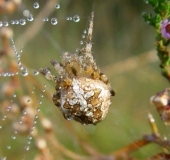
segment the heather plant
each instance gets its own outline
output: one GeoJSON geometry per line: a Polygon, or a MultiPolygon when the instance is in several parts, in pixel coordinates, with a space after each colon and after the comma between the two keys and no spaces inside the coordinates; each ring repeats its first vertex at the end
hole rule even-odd
{"type": "Polygon", "coordinates": [[[142,1],[128,0],[120,1],[62,0],[39,1],[12,0],[8,1],[2,0],[0,4],[0,34],[1,38],[0,51],[0,136],[0,160],[27,159],[41,160],[70,159],[85,160],[94,159],[98,160],[113,159],[170,159],[169,150],[169,123],[170,119],[169,106],[169,91],[168,84],[159,74],[156,52],[153,48],[154,34],[152,29],[144,23],[141,15],[142,11],[151,12],[151,6],[155,13],[143,13],[144,20],[156,29],[156,48],[163,76],[169,81],[169,46],[170,32],[169,12],[170,0],[147,0],[146,4],[142,1]],[[152,103],[156,108],[149,103],[150,96],[152,103]]]}

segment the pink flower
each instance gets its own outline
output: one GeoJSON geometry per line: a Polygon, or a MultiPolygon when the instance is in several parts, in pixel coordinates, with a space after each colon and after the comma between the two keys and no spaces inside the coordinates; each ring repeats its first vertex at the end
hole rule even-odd
{"type": "Polygon", "coordinates": [[[163,37],[167,39],[170,39],[170,20],[169,22],[167,18],[166,20],[162,21],[161,24],[161,32],[163,37]]]}

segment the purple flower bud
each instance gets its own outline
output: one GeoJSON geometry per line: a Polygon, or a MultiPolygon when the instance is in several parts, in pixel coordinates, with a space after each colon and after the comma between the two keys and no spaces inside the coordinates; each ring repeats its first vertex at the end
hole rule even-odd
{"type": "Polygon", "coordinates": [[[163,37],[167,39],[170,39],[170,20],[169,22],[167,18],[166,20],[162,21],[161,24],[161,32],[163,37]]]}

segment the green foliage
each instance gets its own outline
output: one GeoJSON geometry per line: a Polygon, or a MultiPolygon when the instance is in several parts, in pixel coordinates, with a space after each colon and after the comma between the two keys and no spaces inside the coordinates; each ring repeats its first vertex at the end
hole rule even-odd
{"type": "Polygon", "coordinates": [[[168,69],[170,65],[170,61],[169,52],[167,48],[169,44],[169,40],[168,36],[169,32],[166,27],[167,27],[169,23],[168,19],[170,16],[170,1],[168,0],[147,0],[146,3],[151,5],[152,6],[155,13],[155,15],[153,15],[150,13],[143,13],[143,17],[146,22],[150,25],[154,27],[156,32],[156,47],[158,56],[161,62],[160,66],[161,66],[163,73],[163,74],[170,82],[170,73],[169,69],[168,69]],[[166,22],[164,21],[168,22],[166,24],[162,24],[166,22]]]}

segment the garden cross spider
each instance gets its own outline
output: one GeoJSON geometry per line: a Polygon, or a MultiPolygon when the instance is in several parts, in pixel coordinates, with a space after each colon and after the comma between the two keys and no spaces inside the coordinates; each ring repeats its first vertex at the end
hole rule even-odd
{"type": "Polygon", "coordinates": [[[65,118],[69,120],[73,119],[83,124],[96,124],[105,118],[111,104],[111,96],[114,96],[115,94],[110,85],[108,79],[105,74],[101,73],[99,68],[97,67],[92,55],[91,49],[92,47],[92,34],[93,28],[94,10],[89,19],[90,23],[89,24],[88,32],[86,38],[86,45],[81,49],[80,49],[78,53],[73,54],[66,52],[63,55],[61,63],[54,61],[56,60],[51,60],[51,64],[52,64],[59,74],[59,77],[52,75],[49,69],[45,68],[45,69],[40,68],[40,73],[44,74],[47,79],[52,80],[56,83],[56,88],[55,86],[56,91],[53,95],[53,101],[56,106],[59,107],[65,118]]]}

